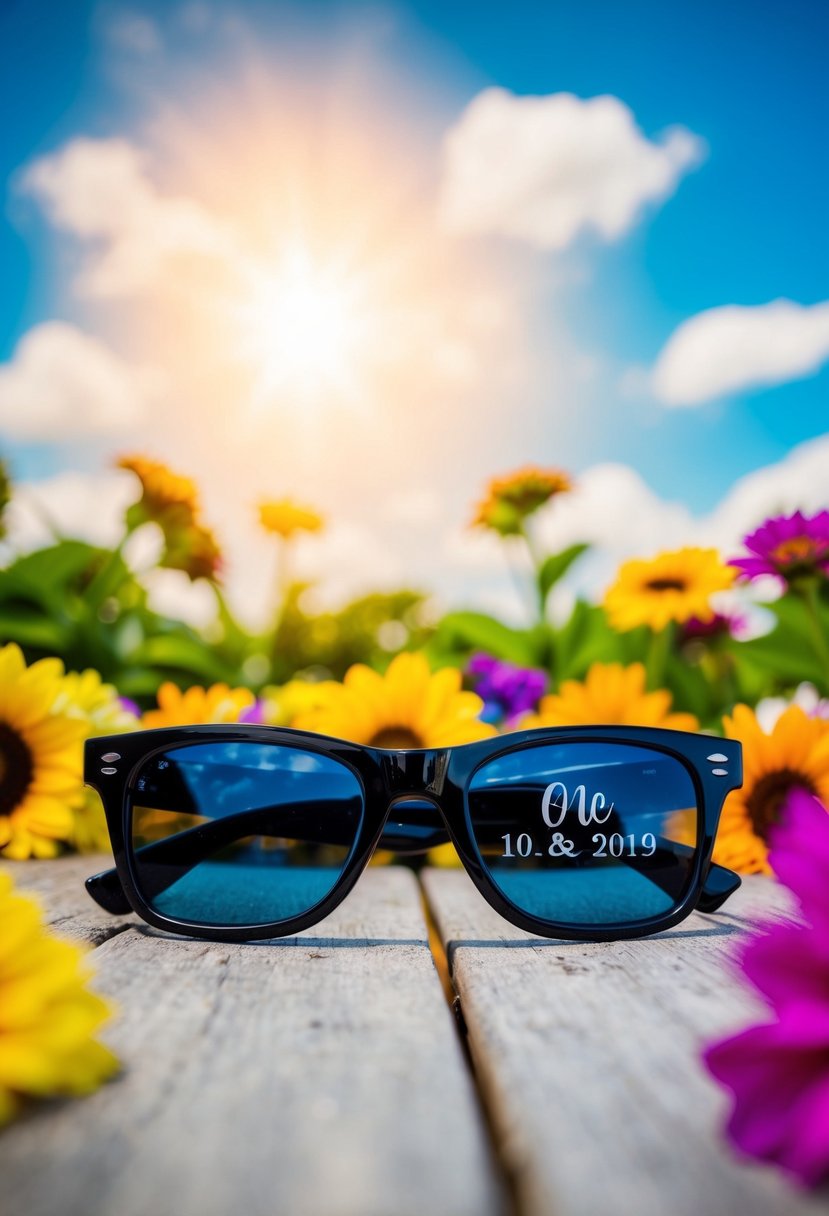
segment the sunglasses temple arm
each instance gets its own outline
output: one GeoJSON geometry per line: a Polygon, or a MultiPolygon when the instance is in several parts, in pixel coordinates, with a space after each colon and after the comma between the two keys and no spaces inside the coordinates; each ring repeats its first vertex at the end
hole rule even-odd
{"type": "MultiPolygon", "coordinates": [[[[299,840],[296,815],[286,806],[278,808],[260,808],[252,812],[210,822],[140,848],[137,852],[145,863],[166,867],[166,873],[157,871],[149,876],[149,896],[160,894],[176,881],[184,872],[247,835],[283,835],[299,840]]],[[[390,824],[378,843],[378,847],[400,853],[419,853],[448,841],[449,837],[437,813],[432,822],[419,810],[416,823],[397,822],[390,824]]],[[[112,868],[88,878],[85,885],[87,892],[97,904],[112,914],[128,914],[130,907],[116,869],[112,868]]],[[[336,832],[337,821],[324,823],[309,817],[325,812],[327,803],[305,803],[302,808],[309,818],[302,828],[302,840],[327,845],[351,845],[351,831],[336,832]]]]}
{"type": "Polygon", "coordinates": [[[739,875],[720,865],[712,863],[706,876],[700,896],[697,903],[697,910],[706,913],[712,913],[718,910],[721,906],[741,885],[741,879],[739,875]]]}

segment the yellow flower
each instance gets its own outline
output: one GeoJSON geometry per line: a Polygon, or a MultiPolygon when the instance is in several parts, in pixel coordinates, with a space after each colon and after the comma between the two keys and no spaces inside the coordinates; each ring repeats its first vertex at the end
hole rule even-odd
{"type": "Polygon", "coordinates": [[[63,664],[56,658],[42,659],[27,668],[20,648],[14,643],[0,649],[0,850],[7,858],[52,857],[58,853],[60,843],[72,839],[73,809],[82,799],[82,742],[88,732],[85,720],[54,708],[62,690],[63,664]]]}
{"type": "Polygon", "coordinates": [[[90,974],[82,964],[82,950],[45,932],[39,906],[33,899],[14,893],[10,875],[0,872],[0,1125],[11,1120],[24,1098],[89,1094],[118,1069],[116,1057],[92,1036],[111,1013],[106,1002],[85,987],[90,974]]]}
{"type": "Polygon", "coordinates": [[[73,672],[65,674],[54,708],[73,717],[85,719],[89,736],[125,732],[138,727],[136,716],[123,707],[116,689],[113,685],[104,682],[96,670],[88,669],[82,672],[73,672]]]}
{"type": "Polygon", "coordinates": [[[182,508],[194,515],[199,509],[197,487],[191,479],[174,473],[165,464],[139,456],[124,456],[117,461],[118,467],[133,472],[139,479],[142,489],[142,504],[148,518],[157,519],[171,511],[182,508]]]}
{"type": "Polygon", "coordinates": [[[707,622],[715,614],[709,603],[711,595],[730,587],[736,575],[736,571],[723,563],[714,549],[687,547],[677,551],[664,553],[650,560],[629,560],[620,567],[616,581],[606,593],[604,605],[612,626],[622,632],[645,624],[658,633],[671,621],[682,623],[694,617],[707,622]]]}
{"type": "Polygon", "coordinates": [[[158,708],[145,713],[142,720],[143,728],[150,728],[211,723],[230,723],[239,721],[240,715],[254,704],[253,694],[245,688],[232,689],[226,684],[218,683],[206,690],[196,685],[183,692],[173,683],[167,681],[159,688],[157,696],[158,708]]]}
{"type": "Polygon", "coordinates": [[[829,805],[829,721],[808,716],[799,706],[792,705],[782,714],[769,734],[763,732],[754,712],[746,705],[737,705],[731,717],[724,719],[726,735],[741,741],[743,748],[744,783],[741,789],[729,793],[723,809],[713,855],[715,862],[744,873],[770,873],[767,842],[769,829],[777,821],[782,804],[793,789],[800,788],[817,796],[825,805],[829,805]]]}
{"type": "Polygon", "coordinates": [[[326,703],[329,687],[337,682],[327,681],[309,681],[294,679],[281,686],[270,686],[263,691],[263,721],[269,725],[288,726],[300,715],[317,708],[326,703]]]}
{"type": "Polygon", "coordinates": [[[342,683],[326,682],[320,688],[320,704],[299,714],[291,724],[297,728],[321,733],[380,748],[401,749],[451,746],[491,736],[496,730],[478,719],[484,702],[475,693],[461,691],[461,673],[453,668],[445,668],[432,675],[424,655],[403,652],[394,659],[383,676],[362,664],[355,664],[348,670],[342,683]]]}
{"type": "MultiPolygon", "coordinates": [[[[104,682],[98,672],[92,668],[79,673],[68,673],[63,679],[54,708],[85,723],[85,737],[126,732],[139,728],[137,717],[123,707],[115,687],[104,682]]],[[[81,799],[72,809],[73,822],[67,843],[80,852],[108,851],[110,847],[109,833],[100,797],[95,790],[84,789],[81,799]]]]}
{"type": "Polygon", "coordinates": [[[519,723],[522,729],[546,726],[595,725],[601,724],[650,726],[692,731],[698,730],[698,720],[690,713],[670,712],[672,697],[668,690],[646,691],[646,672],[643,664],[635,663],[626,667],[618,663],[604,664],[596,662],[591,666],[584,681],[565,680],[557,693],[542,697],[537,714],[528,715],[519,723]]]}
{"type": "Polygon", "coordinates": [[[519,535],[523,528],[523,521],[557,495],[568,491],[573,487],[569,475],[559,470],[527,466],[507,476],[492,479],[487,489],[487,497],[478,505],[472,526],[485,526],[503,535],[519,535]]]}
{"type": "Polygon", "coordinates": [[[299,531],[316,532],[324,527],[324,518],[309,508],[300,506],[289,499],[274,501],[266,501],[259,504],[260,523],[265,530],[288,541],[299,531]]]}

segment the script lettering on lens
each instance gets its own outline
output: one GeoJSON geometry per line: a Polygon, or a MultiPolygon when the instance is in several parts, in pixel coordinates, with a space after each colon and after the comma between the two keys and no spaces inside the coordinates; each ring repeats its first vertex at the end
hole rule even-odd
{"type": "Polygon", "coordinates": [[[559,780],[550,784],[545,788],[542,799],[542,816],[546,825],[552,829],[561,826],[568,811],[576,811],[580,824],[584,827],[606,823],[615,808],[612,801],[608,804],[605,794],[601,791],[596,791],[592,796],[588,807],[586,786],[582,784],[575,787],[571,798],[566,785],[559,780]]]}

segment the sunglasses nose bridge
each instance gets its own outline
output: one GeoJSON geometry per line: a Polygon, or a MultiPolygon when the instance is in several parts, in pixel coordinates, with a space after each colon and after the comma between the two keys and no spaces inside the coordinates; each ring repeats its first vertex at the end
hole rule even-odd
{"type": "Polygon", "coordinates": [[[407,795],[419,795],[423,794],[437,805],[443,790],[449,759],[449,750],[437,749],[390,752],[384,757],[385,779],[388,792],[391,798],[407,795]]]}
{"type": "Polygon", "coordinates": [[[387,815],[380,846],[401,853],[420,853],[444,843],[449,839],[445,821],[439,803],[427,794],[400,794],[389,801],[387,815]]]}

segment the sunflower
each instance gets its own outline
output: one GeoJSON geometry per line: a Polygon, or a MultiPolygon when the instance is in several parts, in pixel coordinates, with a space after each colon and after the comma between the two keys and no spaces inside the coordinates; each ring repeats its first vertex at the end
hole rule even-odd
{"type": "Polygon", "coordinates": [[[694,617],[704,622],[709,621],[714,613],[709,601],[712,594],[729,588],[734,581],[735,571],[723,563],[714,549],[687,547],[677,551],[663,553],[650,560],[635,559],[622,563],[616,581],[606,593],[604,605],[611,624],[617,630],[626,631],[645,624],[656,632],[663,630],[671,621],[682,623],[694,617]]]}
{"type": "Polygon", "coordinates": [[[487,495],[477,507],[472,526],[485,526],[505,536],[522,534],[524,521],[557,495],[567,492],[573,487],[568,474],[556,469],[543,469],[536,466],[527,466],[507,476],[492,479],[487,488],[487,495]]]}
{"type": "Polygon", "coordinates": [[[255,699],[250,691],[242,688],[232,689],[225,683],[216,683],[208,689],[196,686],[183,691],[171,682],[165,682],[158,690],[157,698],[158,708],[145,712],[141,723],[144,728],[166,727],[210,723],[237,723],[244,711],[252,707],[255,699]]]}
{"type": "Polygon", "coordinates": [[[785,710],[768,734],[763,731],[754,712],[746,705],[737,705],[731,717],[723,720],[728,737],[739,739],[743,746],[744,782],[742,788],[729,793],[724,805],[714,849],[714,861],[744,873],[772,873],[768,860],[768,830],[777,822],[782,805],[792,790],[802,789],[818,797],[825,805],[829,803],[829,721],[809,716],[796,704],[785,710]]]}
{"type": "Polygon", "coordinates": [[[643,664],[635,663],[626,667],[618,663],[593,663],[584,681],[565,680],[556,693],[545,696],[540,703],[538,713],[527,716],[520,723],[522,729],[547,726],[594,725],[604,724],[650,726],[692,731],[698,730],[698,720],[690,713],[670,712],[672,697],[668,690],[646,691],[646,672],[643,664]]]}
{"type": "Polygon", "coordinates": [[[82,950],[53,936],[43,928],[41,911],[35,900],[15,893],[9,874],[0,872],[0,1125],[11,1120],[25,1096],[38,1097],[88,1094],[116,1071],[119,1063],[112,1053],[92,1036],[110,1015],[108,1004],[85,988],[89,975],[82,963],[82,950]]]}
{"type": "Polygon", "coordinates": [[[309,508],[301,506],[288,499],[261,502],[259,506],[260,525],[267,531],[280,537],[285,540],[289,540],[299,531],[314,532],[321,531],[324,525],[324,518],[309,508]]]}
{"type": "Polygon", "coordinates": [[[294,727],[350,740],[378,748],[401,749],[453,746],[496,734],[493,727],[478,720],[484,703],[477,694],[461,690],[461,673],[455,668],[445,668],[432,675],[424,655],[403,652],[393,660],[383,676],[362,664],[355,664],[347,671],[342,684],[331,681],[320,685],[319,705],[298,714],[292,723],[294,727]]]}
{"type": "Polygon", "coordinates": [[[82,799],[82,742],[88,732],[86,720],[55,708],[62,691],[63,665],[57,658],[42,659],[27,668],[21,650],[15,643],[0,649],[0,850],[7,857],[17,860],[31,857],[53,857],[58,853],[60,843],[70,840],[73,826],[73,809],[82,799]]]}

